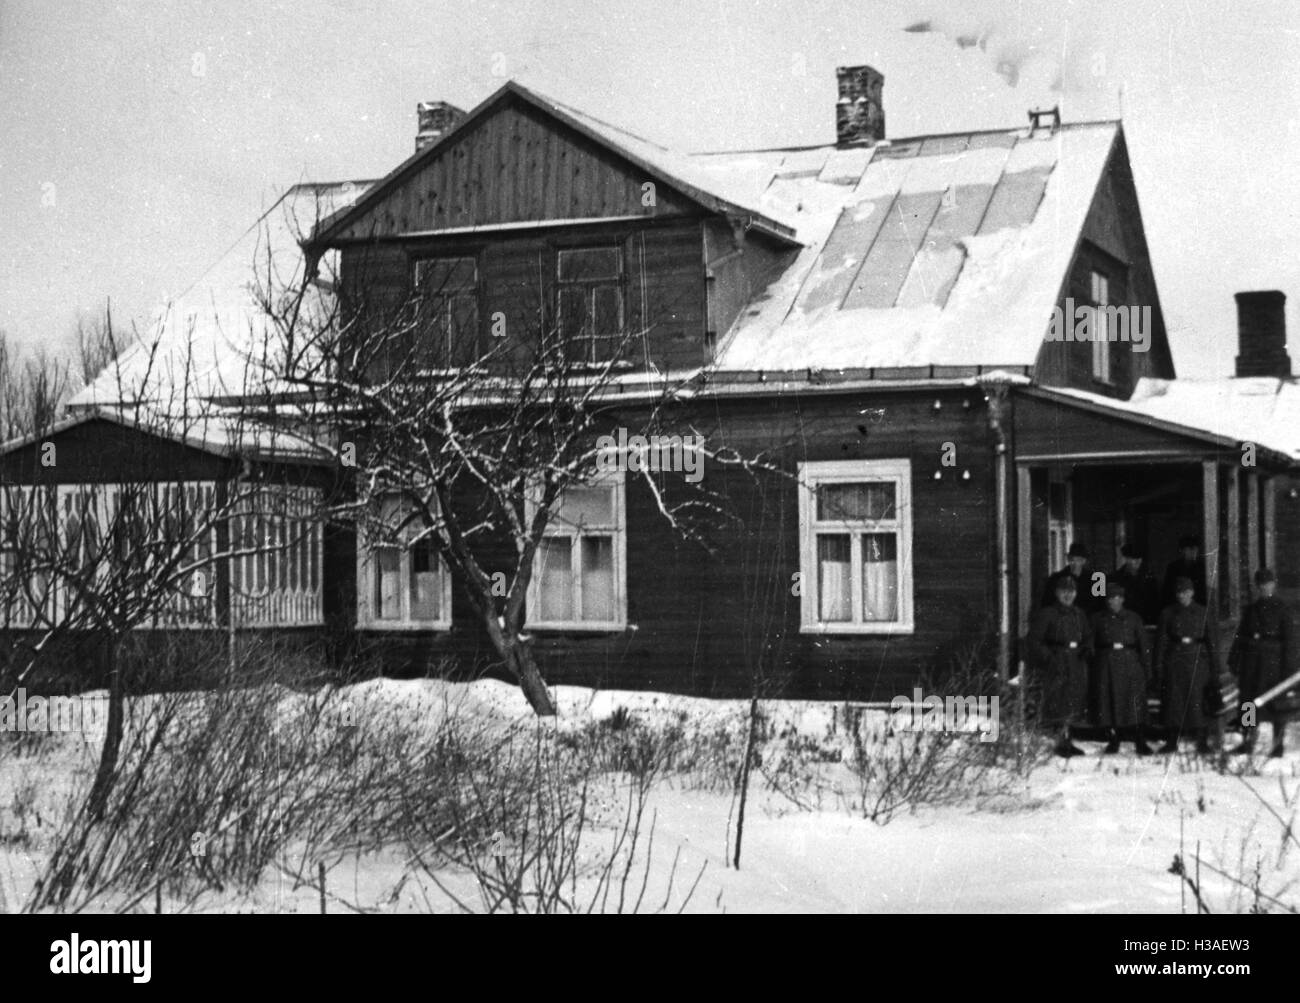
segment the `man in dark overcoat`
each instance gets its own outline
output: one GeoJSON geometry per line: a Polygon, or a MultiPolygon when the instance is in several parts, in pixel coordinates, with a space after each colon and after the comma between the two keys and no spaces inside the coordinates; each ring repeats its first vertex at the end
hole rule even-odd
{"type": "Polygon", "coordinates": [[[1148,755],[1152,751],[1145,741],[1146,700],[1150,673],[1150,658],[1145,631],[1139,615],[1125,608],[1125,591],[1122,585],[1112,582],[1107,586],[1106,609],[1093,614],[1091,620],[1093,636],[1096,722],[1107,731],[1109,740],[1104,752],[1117,753],[1122,736],[1132,739],[1137,755],[1148,755]]]}
{"type": "Polygon", "coordinates": [[[1194,603],[1208,607],[1206,568],[1204,559],[1199,556],[1200,546],[1200,539],[1192,534],[1180,538],[1179,543],[1180,557],[1167,566],[1161,597],[1162,607],[1176,603],[1175,586],[1176,580],[1181,577],[1190,578],[1194,584],[1194,603]]]}
{"type": "Polygon", "coordinates": [[[1122,564],[1111,574],[1110,579],[1124,586],[1126,596],[1125,607],[1141,616],[1144,624],[1155,625],[1161,614],[1160,587],[1145,564],[1145,552],[1135,544],[1127,543],[1121,549],[1122,564]]]}
{"type": "Polygon", "coordinates": [[[1036,610],[1029,626],[1029,654],[1033,661],[1037,686],[1041,692],[1041,723],[1057,738],[1056,753],[1066,757],[1084,754],[1071,740],[1071,727],[1083,723],[1087,714],[1088,690],[1088,664],[1092,654],[1091,631],[1086,614],[1075,605],[1077,590],[1073,577],[1066,573],[1055,579],[1055,600],[1052,606],[1036,610]]]}
{"type": "Polygon", "coordinates": [[[1231,751],[1236,754],[1253,752],[1257,729],[1257,717],[1272,721],[1273,745],[1269,756],[1280,757],[1283,753],[1285,729],[1294,708],[1294,698],[1287,693],[1275,698],[1257,713],[1254,704],[1256,698],[1296,672],[1297,652],[1295,627],[1291,613],[1276,593],[1276,574],[1270,569],[1262,568],[1255,575],[1257,597],[1245,610],[1237,630],[1229,657],[1229,669],[1238,679],[1243,712],[1243,741],[1231,751]]]}
{"type": "Polygon", "coordinates": [[[1197,752],[1208,753],[1207,732],[1208,721],[1207,704],[1214,705],[1218,687],[1219,645],[1217,625],[1204,606],[1194,602],[1195,585],[1191,578],[1183,576],[1175,580],[1176,603],[1165,608],[1160,614],[1155,643],[1155,665],[1160,682],[1162,719],[1168,734],[1161,753],[1177,752],[1180,738],[1187,734],[1195,738],[1197,752]]]}
{"type": "Polygon", "coordinates": [[[1090,613],[1102,607],[1100,597],[1094,597],[1091,592],[1092,582],[1092,569],[1089,563],[1089,552],[1083,544],[1076,542],[1070,545],[1067,555],[1067,566],[1050,575],[1044,586],[1039,608],[1048,608],[1056,604],[1056,582],[1063,576],[1071,577],[1076,589],[1075,605],[1086,613],[1090,613]]]}

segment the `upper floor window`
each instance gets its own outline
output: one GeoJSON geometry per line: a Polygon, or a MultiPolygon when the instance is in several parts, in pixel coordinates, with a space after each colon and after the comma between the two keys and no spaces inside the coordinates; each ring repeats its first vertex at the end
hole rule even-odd
{"type": "Polygon", "coordinates": [[[476,259],[472,257],[421,258],[415,262],[415,287],[425,322],[417,359],[427,368],[441,369],[471,363],[477,356],[479,329],[478,273],[476,259]]]}
{"type": "Polygon", "coordinates": [[[1111,382],[1111,367],[1110,346],[1108,327],[1108,313],[1104,308],[1110,304],[1108,276],[1100,272],[1092,271],[1090,297],[1093,308],[1091,321],[1092,349],[1092,374],[1095,380],[1107,383],[1111,382]]]}
{"type": "Polygon", "coordinates": [[[559,331],[572,360],[593,363],[608,361],[617,353],[623,334],[624,314],[624,265],[622,249],[615,245],[564,249],[558,251],[557,300],[559,331]]]}
{"type": "Polygon", "coordinates": [[[802,631],[820,633],[909,633],[914,629],[912,603],[910,461],[896,460],[810,462],[801,464],[799,505],[803,585],[801,593],[802,631]]]}

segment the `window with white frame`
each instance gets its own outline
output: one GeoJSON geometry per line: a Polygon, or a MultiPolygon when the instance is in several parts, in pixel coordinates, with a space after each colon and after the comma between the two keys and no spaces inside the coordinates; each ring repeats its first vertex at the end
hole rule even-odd
{"type": "Polygon", "coordinates": [[[253,487],[243,483],[237,487],[241,493],[230,519],[230,569],[231,611],[236,627],[257,627],[317,625],[323,622],[322,552],[323,537],[319,489],[269,484],[253,487]]]}
{"type": "Polygon", "coordinates": [[[911,482],[910,461],[903,459],[811,462],[799,464],[800,483],[799,506],[801,541],[801,621],[803,633],[909,633],[914,629],[913,612],[911,482]]]}
{"type": "Polygon", "coordinates": [[[362,523],[358,549],[358,617],[360,624],[374,629],[410,629],[445,630],[451,627],[452,581],[436,543],[413,507],[397,494],[379,499],[377,518],[362,523]]]}
{"type": "Polygon", "coordinates": [[[1092,312],[1091,322],[1092,350],[1092,374],[1096,380],[1107,383],[1111,382],[1111,369],[1110,344],[1108,336],[1108,313],[1105,307],[1109,305],[1109,280],[1103,273],[1091,271],[1091,294],[1092,312]]]}
{"type": "Polygon", "coordinates": [[[602,474],[588,484],[570,486],[558,500],[536,554],[528,595],[528,626],[537,628],[613,630],[625,628],[627,621],[625,572],[626,548],[626,528],[623,473],[619,470],[602,474]]]}

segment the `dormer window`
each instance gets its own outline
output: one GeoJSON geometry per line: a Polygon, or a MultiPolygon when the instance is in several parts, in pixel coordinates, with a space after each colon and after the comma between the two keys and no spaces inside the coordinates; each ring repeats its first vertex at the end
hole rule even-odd
{"type": "Polygon", "coordinates": [[[558,252],[557,273],[558,290],[557,303],[559,332],[571,361],[599,363],[608,361],[616,355],[623,336],[625,272],[622,248],[616,245],[563,249],[558,252]]]}
{"type": "Polygon", "coordinates": [[[417,358],[422,366],[429,369],[446,369],[472,363],[478,356],[479,317],[477,261],[472,257],[442,257],[422,259],[415,261],[414,282],[424,320],[417,358]]]}

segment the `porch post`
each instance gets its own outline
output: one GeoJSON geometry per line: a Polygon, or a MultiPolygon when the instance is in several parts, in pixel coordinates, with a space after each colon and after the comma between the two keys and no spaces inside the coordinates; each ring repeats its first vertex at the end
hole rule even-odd
{"type": "Polygon", "coordinates": [[[1225,467],[1226,493],[1225,503],[1226,511],[1226,588],[1230,619],[1237,620],[1240,614],[1242,597],[1241,582],[1240,465],[1233,463],[1225,467]]]}
{"type": "Polygon", "coordinates": [[[1023,637],[1027,634],[1032,602],[1032,502],[1030,468],[1024,465],[1017,465],[1017,501],[1016,510],[1017,542],[1018,622],[1018,636],[1023,637]]]}
{"type": "Polygon", "coordinates": [[[1248,583],[1253,583],[1255,574],[1260,568],[1260,477],[1257,470],[1252,469],[1246,473],[1246,538],[1247,556],[1246,567],[1248,583]]]}
{"type": "Polygon", "coordinates": [[[1279,478],[1269,477],[1264,479],[1262,487],[1263,493],[1262,518],[1263,546],[1263,560],[1265,565],[1271,569],[1276,570],[1276,500],[1279,478]]]}
{"type": "Polygon", "coordinates": [[[1210,611],[1216,618],[1221,618],[1222,612],[1218,604],[1219,588],[1218,568],[1219,564],[1219,536],[1218,527],[1219,503],[1217,460],[1203,460],[1202,465],[1202,487],[1203,517],[1202,536],[1206,569],[1207,593],[1207,604],[1210,611]]]}

